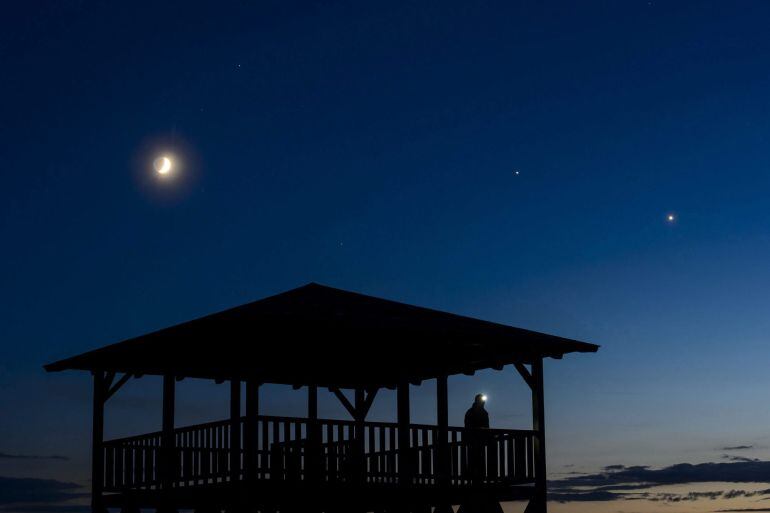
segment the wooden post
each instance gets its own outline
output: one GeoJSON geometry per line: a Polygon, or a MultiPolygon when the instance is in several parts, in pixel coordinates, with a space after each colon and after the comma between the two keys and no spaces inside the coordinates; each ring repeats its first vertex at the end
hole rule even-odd
{"type": "Polygon", "coordinates": [[[308,427],[307,437],[308,443],[305,462],[308,481],[315,484],[319,479],[319,475],[321,456],[321,439],[318,421],[318,387],[312,384],[308,389],[307,405],[308,427]]]}
{"type": "Polygon", "coordinates": [[[260,384],[256,381],[251,379],[246,382],[246,419],[244,435],[245,467],[245,472],[246,480],[249,484],[249,491],[256,481],[258,472],[258,436],[259,425],[258,421],[259,409],[259,388],[260,384]]]}
{"type": "Polygon", "coordinates": [[[241,380],[233,379],[230,383],[230,465],[230,478],[232,483],[236,483],[240,481],[241,463],[241,428],[240,424],[241,392],[241,380]]]}
{"type": "Polygon", "coordinates": [[[314,385],[308,387],[308,419],[313,420],[318,420],[318,387],[314,385]]]}
{"type": "Polygon", "coordinates": [[[448,445],[448,395],[447,376],[439,376],[437,379],[437,429],[438,439],[436,443],[438,459],[438,467],[437,472],[439,483],[443,486],[448,484],[449,471],[448,464],[449,460],[447,451],[448,445]]]}
{"type": "Polygon", "coordinates": [[[175,511],[175,507],[173,503],[173,489],[176,471],[176,462],[174,428],[175,392],[175,377],[169,374],[163,375],[163,399],[160,470],[159,474],[163,496],[160,510],[164,512],[171,512],[175,511]]]}
{"type": "MultiPolygon", "coordinates": [[[[450,483],[450,458],[448,440],[448,379],[446,375],[437,377],[437,434],[438,438],[436,442],[437,458],[437,478],[439,487],[445,490],[442,495],[447,493],[450,483]]],[[[451,504],[445,502],[436,505],[436,513],[452,513],[451,504]]]]}
{"type": "Polygon", "coordinates": [[[533,431],[535,431],[534,444],[535,487],[534,495],[526,509],[526,513],[547,513],[547,487],[545,441],[544,393],[543,364],[543,358],[537,358],[531,364],[532,388],[533,431]]]}
{"type": "Polygon", "coordinates": [[[402,487],[407,487],[411,486],[412,475],[412,461],[410,445],[410,415],[409,392],[409,382],[403,382],[398,384],[397,391],[397,412],[398,434],[398,461],[399,483],[402,487]]]}
{"type": "Polygon", "coordinates": [[[234,513],[239,511],[240,499],[241,445],[241,428],[240,424],[241,396],[241,381],[237,379],[230,379],[230,387],[229,456],[229,471],[231,492],[228,499],[229,503],[225,509],[226,513],[234,513]]]}
{"type": "Polygon", "coordinates": [[[355,466],[356,480],[360,483],[364,483],[366,467],[365,458],[365,419],[366,413],[364,410],[365,396],[365,392],[363,388],[356,388],[354,395],[355,425],[354,434],[355,460],[355,466]]]}
{"type": "Polygon", "coordinates": [[[103,371],[94,371],[93,376],[94,380],[93,401],[92,447],[92,494],[91,505],[92,513],[104,513],[105,509],[103,503],[102,496],[104,484],[104,457],[103,442],[104,410],[106,390],[105,380],[103,371]]]}

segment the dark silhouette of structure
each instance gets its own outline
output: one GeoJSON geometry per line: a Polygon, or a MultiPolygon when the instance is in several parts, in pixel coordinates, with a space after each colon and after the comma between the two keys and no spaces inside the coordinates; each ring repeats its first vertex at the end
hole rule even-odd
{"type": "Polygon", "coordinates": [[[94,376],[93,414],[92,511],[101,513],[108,507],[118,507],[127,513],[150,507],[166,513],[189,507],[199,512],[226,511],[409,512],[450,511],[451,505],[462,504],[466,513],[508,500],[529,500],[528,512],[546,512],[546,469],[544,427],[543,358],[560,358],[569,352],[595,352],[599,346],[525,330],[312,284],[274,296],[105,347],[47,365],[46,371],[89,370],[94,376]],[[483,445],[470,456],[469,429],[448,426],[447,376],[490,368],[500,370],[512,364],[532,390],[533,430],[484,429],[483,445]],[[128,380],[145,375],[163,375],[162,430],[116,440],[103,440],[104,405],[128,380]],[[178,428],[174,422],[175,382],[187,378],[201,378],[230,383],[230,415],[228,420],[178,428]],[[259,415],[259,388],[267,382],[307,388],[307,417],[294,418],[259,415]],[[409,387],[430,379],[437,380],[437,425],[413,424],[410,420],[409,387]],[[397,390],[397,422],[369,422],[365,419],[379,389],[397,390]],[[317,388],[326,387],[338,397],[353,419],[348,421],[318,418],[317,388]],[[477,459],[478,475],[468,469],[468,457],[477,459]],[[245,381],[245,414],[241,410],[241,389],[245,381]],[[354,392],[352,402],[343,392],[346,388],[354,392]]]}

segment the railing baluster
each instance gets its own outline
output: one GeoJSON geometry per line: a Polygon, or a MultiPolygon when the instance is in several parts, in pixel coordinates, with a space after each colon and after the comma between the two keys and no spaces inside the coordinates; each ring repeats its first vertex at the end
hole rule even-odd
{"type": "Polygon", "coordinates": [[[115,445],[105,445],[104,449],[105,455],[105,489],[115,489],[116,487],[114,472],[114,454],[116,447],[115,445]]]}
{"type": "Polygon", "coordinates": [[[332,424],[327,424],[327,430],[328,470],[328,477],[330,482],[336,482],[338,469],[337,460],[337,446],[335,435],[335,426],[332,424]]]}
{"type": "Polygon", "coordinates": [[[457,467],[455,462],[456,448],[456,433],[453,429],[449,428],[447,434],[446,465],[448,466],[447,473],[448,473],[447,482],[450,487],[456,485],[457,467]]]}
{"type": "Polygon", "coordinates": [[[366,477],[365,482],[373,482],[376,480],[375,471],[375,465],[372,458],[375,454],[375,430],[374,426],[364,424],[364,428],[365,432],[368,431],[368,447],[364,447],[364,469],[366,477]]]}
{"type": "Polygon", "coordinates": [[[495,457],[497,464],[497,479],[499,483],[504,482],[505,468],[505,435],[501,434],[497,434],[494,449],[496,454],[495,457]]]}
{"type": "Polygon", "coordinates": [[[419,443],[418,450],[420,463],[421,481],[422,484],[429,484],[430,480],[430,468],[428,460],[428,437],[426,429],[420,429],[419,443]]]}
{"type": "Polygon", "coordinates": [[[274,420],[272,423],[272,441],[270,453],[271,465],[271,479],[279,480],[283,478],[282,472],[281,470],[282,464],[278,450],[280,439],[280,426],[278,421],[274,420]]]}
{"type": "Polygon", "coordinates": [[[218,457],[218,467],[217,471],[218,475],[218,481],[222,482],[226,481],[228,470],[228,458],[229,454],[227,440],[226,438],[228,430],[228,426],[218,426],[218,449],[217,453],[218,457]]]}
{"type": "Polygon", "coordinates": [[[261,471],[260,476],[263,479],[268,478],[270,465],[269,458],[269,426],[267,418],[261,420],[262,429],[261,429],[259,462],[258,467],[261,471]]]}
{"type": "Polygon", "coordinates": [[[123,446],[117,446],[115,452],[115,479],[117,488],[124,488],[123,469],[123,446]]]}
{"type": "Polygon", "coordinates": [[[528,476],[526,457],[526,438],[522,436],[518,436],[514,439],[515,451],[514,449],[515,459],[515,465],[514,476],[517,481],[526,480],[528,476]]]}
{"type": "Polygon", "coordinates": [[[390,426],[389,431],[389,451],[388,456],[389,478],[389,483],[395,483],[397,480],[398,471],[396,459],[397,455],[397,430],[395,426],[390,426]]]}
{"type": "Polygon", "coordinates": [[[527,442],[527,458],[528,466],[527,464],[528,472],[528,478],[531,479],[535,478],[535,468],[534,455],[533,444],[534,440],[532,434],[526,438],[527,442]]]}
{"type": "Polygon", "coordinates": [[[382,483],[385,476],[385,429],[381,426],[377,426],[377,438],[379,453],[377,456],[377,482],[382,483]]]}

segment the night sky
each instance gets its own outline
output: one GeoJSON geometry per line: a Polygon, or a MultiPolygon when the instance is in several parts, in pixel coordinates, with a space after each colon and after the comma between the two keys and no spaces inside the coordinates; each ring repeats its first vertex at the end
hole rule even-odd
{"type": "MultiPolygon", "coordinates": [[[[0,29],[0,511],[16,511],[8,491],[44,478],[88,487],[91,383],[88,373],[44,374],[42,364],[314,281],[329,285],[601,344],[600,353],[545,362],[549,469],[553,479],[605,475],[621,484],[656,477],[609,465],[649,465],[651,474],[676,463],[723,463],[739,470],[756,458],[770,477],[770,345],[770,206],[770,3],[766,2],[625,2],[145,2],[35,1],[3,6],[0,29]],[[160,180],[152,165],[154,158],[175,155],[173,174],[160,180]]],[[[686,484],[684,476],[641,501],[618,495],[600,503],[569,502],[555,511],[711,511],[721,508],[768,506],[770,481],[749,473],[745,483],[686,484]],[[710,493],[739,488],[745,495],[668,500],[662,494],[710,493]]],[[[450,380],[451,422],[458,425],[475,392],[487,392],[493,426],[529,427],[529,398],[518,374],[508,368],[450,380]]],[[[108,404],[107,437],[141,433],[160,427],[160,380],[150,377],[130,383],[108,404]]],[[[188,379],[179,384],[178,424],[226,417],[227,387],[188,379]]],[[[266,414],[298,415],[304,405],[304,392],[265,386],[262,398],[266,414]]],[[[434,383],[413,389],[415,419],[429,421],[435,417],[434,383]]],[[[83,489],[64,486],[37,496],[49,512],[83,489]]],[[[394,416],[393,395],[384,394],[373,407],[375,419],[394,416]]],[[[345,416],[332,397],[322,396],[321,415],[345,416]]],[[[372,351],[362,340],[360,358],[372,351]]]]}

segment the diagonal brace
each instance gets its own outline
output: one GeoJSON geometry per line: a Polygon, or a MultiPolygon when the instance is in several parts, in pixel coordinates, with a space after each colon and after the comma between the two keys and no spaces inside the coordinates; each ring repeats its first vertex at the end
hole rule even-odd
{"type": "Polygon", "coordinates": [[[340,389],[336,387],[332,387],[328,389],[334,394],[353,418],[356,418],[356,409],[340,389]]]}
{"type": "Polygon", "coordinates": [[[367,415],[379,390],[378,388],[375,388],[367,390],[367,395],[359,413],[361,418],[365,418],[367,415]]]}
{"type": "Polygon", "coordinates": [[[516,362],[514,365],[516,369],[527,384],[531,389],[534,387],[534,381],[531,373],[522,363],[516,362]]]}
{"type": "Polygon", "coordinates": [[[132,376],[130,373],[125,373],[115,384],[111,384],[106,387],[105,395],[104,400],[105,402],[115,394],[132,376]]]}

